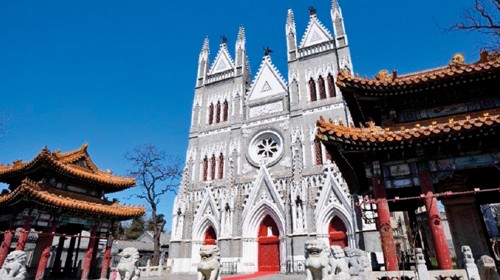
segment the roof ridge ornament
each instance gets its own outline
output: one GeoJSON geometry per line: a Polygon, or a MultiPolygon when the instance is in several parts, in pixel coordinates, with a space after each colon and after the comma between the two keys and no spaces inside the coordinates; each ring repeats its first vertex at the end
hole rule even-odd
{"type": "Polygon", "coordinates": [[[450,68],[454,69],[465,64],[465,62],[464,64],[465,59],[464,55],[460,53],[455,53],[457,54],[454,54],[450,62],[449,63],[450,68]]]}

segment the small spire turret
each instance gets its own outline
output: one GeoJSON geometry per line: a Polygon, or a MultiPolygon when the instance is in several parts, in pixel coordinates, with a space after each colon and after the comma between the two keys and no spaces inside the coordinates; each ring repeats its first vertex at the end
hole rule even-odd
{"type": "Polygon", "coordinates": [[[197,78],[197,86],[201,86],[203,83],[204,79],[206,76],[208,71],[209,57],[209,42],[208,35],[204,40],[204,41],[199,57],[198,73],[197,78]]]}
{"type": "Polygon", "coordinates": [[[246,41],[245,30],[243,26],[240,26],[238,32],[237,40],[235,46],[235,51],[236,57],[235,64],[237,71],[236,75],[239,75],[246,71],[245,70],[247,62],[246,51],[246,41]]]}
{"type": "Polygon", "coordinates": [[[338,48],[348,46],[347,39],[342,14],[342,13],[338,0],[332,0],[331,15],[334,31],[334,35],[336,39],[336,44],[338,48]]]}
{"type": "Polygon", "coordinates": [[[297,42],[296,37],[296,27],[295,23],[294,16],[292,9],[288,9],[287,19],[286,24],[286,29],[287,46],[288,56],[288,61],[294,60],[296,57],[297,42]]]}

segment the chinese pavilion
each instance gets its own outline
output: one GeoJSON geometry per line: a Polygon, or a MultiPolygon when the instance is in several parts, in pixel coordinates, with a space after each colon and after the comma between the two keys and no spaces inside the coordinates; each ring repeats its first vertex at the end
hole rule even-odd
{"type": "Polygon", "coordinates": [[[347,125],[321,119],[317,122],[318,130],[317,137],[326,145],[348,182],[351,192],[372,195],[377,206],[378,224],[386,266],[386,270],[398,270],[398,262],[390,218],[390,211],[407,211],[410,222],[414,223],[416,209],[424,205],[439,269],[452,269],[452,262],[442,226],[438,201],[443,204],[449,223],[455,249],[459,251],[462,245],[469,245],[476,259],[482,255],[494,255],[496,240],[489,236],[481,208],[500,201],[500,136],[500,97],[498,93],[500,82],[500,54],[482,51],[478,62],[466,64],[462,55],[456,54],[447,66],[406,75],[400,75],[396,72],[381,71],[374,79],[361,78],[344,71],[338,75],[337,83],[350,110],[354,124],[347,125]]]}
{"type": "Polygon", "coordinates": [[[45,148],[32,160],[27,162],[16,161],[11,165],[0,165],[0,181],[9,185],[8,189],[3,191],[0,197],[0,229],[3,233],[3,240],[0,250],[0,266],[2,265],[10,249],[16,228],[22,227],[15,250],[24,250],[29,233],[34,230],[38,232],[38,237],[32,263],[37,264],[35,280],[43,279],[48,262],[53,241],[55,235],[60,236],[54,264],[51,272],[68,273],[74,268],[72,259],[75,253],[76,235],[83,230],[91,231],[81,274],[81,279],[88,279],[92,268],[96,268],[96,256],[100,239],[108,239],[102,265],[101,278],[106,278],[110,262],[111,244],[111,229],[114,222],[130,219],[134,217],[144,215],[146,210],[142,207],[128,206],[119,205],[116,201],[109,201],[103,196],[106,194],[121,191],[135,185],[135,179],[112,175],[110,171],[101,171],[92,161],[87,152],[87,144],[84,144],[79,150],[63,153],[59,151],[52,152],[45,148]],[[71,236],[70,244],[64,266],[61,261],[61,253],[64,242],[65,236],[71,236]]]}

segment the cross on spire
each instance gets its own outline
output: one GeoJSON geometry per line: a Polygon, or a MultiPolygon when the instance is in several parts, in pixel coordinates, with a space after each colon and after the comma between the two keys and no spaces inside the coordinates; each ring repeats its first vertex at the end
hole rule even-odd
{"type": "Polygon", "coordinates": [[[311,6],[307,9],[309,9],[310,15],[316,15],[316,9],[312,6],[311,6]]]}

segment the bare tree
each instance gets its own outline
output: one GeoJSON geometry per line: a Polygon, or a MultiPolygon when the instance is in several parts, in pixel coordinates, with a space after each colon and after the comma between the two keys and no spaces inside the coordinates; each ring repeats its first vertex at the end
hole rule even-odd
{"type": "Polygon", "coordinates": [[[158,265],[160,258],[160,238],[164,223],[163,215],[158,213],[158,207],[162,196],[168,192],[176,190],[182,173],[182,166],[179,158],[169,155],[164,151],[158,149],[151,144],[134,147],[133,151],[125,154],[125,158],[132,163],[133,168],[130,174],[136,177],[139,192],[135,194],[136,197],[145,201],[151,212],[151,227],[153,231],[154,247],[154,251],[152,261],[152,265],[158,265]]]}
{"type": "Polygon", "coordinates": [[[493,41],[491,47],[495,50],[500,50],[500,23],[499,19],[500,5],[500,0],[474,0],[474,7],[465,10],[460,21],[451,27],[450,30],[467,30],[479,32],[493,37],[493,41]]]}

